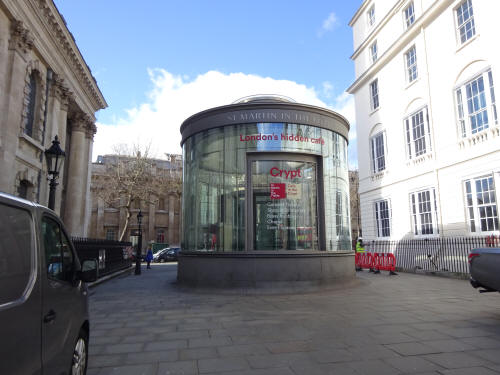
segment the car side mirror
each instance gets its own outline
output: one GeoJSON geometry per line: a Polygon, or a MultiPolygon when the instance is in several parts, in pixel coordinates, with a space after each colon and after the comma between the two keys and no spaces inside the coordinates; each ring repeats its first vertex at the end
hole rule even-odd
{"type": "Polygon", "coordinates": [[[97,280],[98,278],[98,263],[96,259],[88,259],[83,261],[82,266],[81,264],[80,279],[84,282],[93,282],[97,280]]]}

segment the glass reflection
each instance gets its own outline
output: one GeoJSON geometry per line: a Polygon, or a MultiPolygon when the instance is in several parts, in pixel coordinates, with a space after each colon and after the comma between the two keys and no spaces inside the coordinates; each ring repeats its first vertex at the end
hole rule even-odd
{"type": "MultiPolygon", "coordinates": [[[[311,154],[321,156],[321,168],[323,175],[326,249],[319,249],[317,229],[310,231],[309,227],[316,228],[318,224],[311,221],[302,224],[303,229],[295,229],[294,240],[287,239],[287,249],[302,249],[312,249],[333,251],[350,250],[350,233],[347,156],[347,142],[343,137],[329,130],[299,124],[283,123],[258,123],[227,126],[198,133],[187,139],[183,146],[184,165],[183,202],[183,229],[182,248],[191,251],[244,251],[246,235],[246,160],[248,152],[282,152],[311,154]],[[305,242],[299,244],[299,238],[306,238],[305,242]]],[[[261,198],[256,194],[255,202],[259,203],[261,198]]],[[[317,199],[315,192],[308,199],[317,199]]],[[[317,189],[317,180],[311,188],[317,189]]],[[[300,224],[294,223],[295,228],[301,228],[300,224]]]]}

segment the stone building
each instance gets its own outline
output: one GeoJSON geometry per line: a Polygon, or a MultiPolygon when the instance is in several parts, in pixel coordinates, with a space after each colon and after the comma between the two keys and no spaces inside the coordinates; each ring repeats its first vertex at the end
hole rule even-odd
{"type": "MultiPolygon", "coordinates": [[[[149,243],[167,243],[171,245],[178,245],[180,240],[181,205],[182,155],[167,155],[169,160],[148,159],[148,164],[152,167],[152,176],[167,172],[171,179],[178,181],[170,188],[160,189],[159,194],[154,196],[149,202],[145,199],[140,201],[134,200],[130,206],[131,216],[123,240],[136,244],[138,235],[137,215],[140,209],[143,216],[142,222],[143,248],[149,243]]],[[[126,222],[125,198],[122,196],[119,203],[113,205],[105,202],[98,190],[102,183],[98,180],[110,178],[108,166],[116,163],[118,158],[123,162],[126,157],[114,155],[98,156],[96,163],[92,163],[91,174],[91,190],[92,194],[91,217],[88,230],[90,238],[104,238],[112,240],[117,240],[124,229],[126,222]]]]}
{"type": "Polygon", "coordinates": [[[52,0],[0,0],[0,190],[47,205],[48,197],[47,166],[43,152],[50,147],[56,134],[66,157],[58,179],[59,185],[56,190],[55,210],[62,218],[72,235],[85,236],[89,214],[86,208],[86,203],[89,197],[90,175],[90,164],[95,127],[95,112],[108,106],[103,96],[62,17],[52,0]]]}
{"type": "Polygon", "coordinates": [[[354,62],[356,78],[348,90],[355,98],[358,150],[367,150],[358,154],[361,217],[364,240],[383,239],[398,240],[404,238],[430,239],[446,236],[480,236],[499,235],[500,159],[500,126],[496,101],[500,79],[500,55],[497,48],[500,29],[496,16],[500,11],[500,1],[460,0],[364,0],[350,22],[353,32],[354,52],[351,58],[354,62]]]}

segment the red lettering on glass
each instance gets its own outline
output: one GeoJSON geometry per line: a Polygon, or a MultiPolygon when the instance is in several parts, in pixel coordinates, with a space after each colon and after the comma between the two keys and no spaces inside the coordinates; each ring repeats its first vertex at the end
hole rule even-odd
{"type": "Polygon", "coordinates": [[[277,167],[273,167],[270,171],[270,175],[274,177],[280,176],[281,177],[285,177],[285,179],[293,179],[298,177],[302,178],[301,171],[300,169],[294,170],[286,170],[278,169],[277,167]]]}

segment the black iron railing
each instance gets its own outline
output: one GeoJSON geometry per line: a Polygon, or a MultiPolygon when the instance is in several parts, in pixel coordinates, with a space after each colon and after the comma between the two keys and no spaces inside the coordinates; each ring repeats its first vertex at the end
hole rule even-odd
{"type": "Polygon", "coordinates": [[[396,258],[396,267],[399,271],[412,272],[416,272],[421,271],[425,272],[446,273],[454,274],[459,277],[467,277],[469,273],[468,260],[468,254],[473,248],[495,247],[499,246],[500,241],[498,236],[489,236],[487,237],[460,237],[417,239],[407,239],[396,241],[365,241],[365,250],[368,252],[375,252],[382,253],[389,252],[394,254],[396,258]]]}
{"type": "Polygon", "coordinates": [[[97,259],[99,266],[99,278],[120,270],[131,267],[131,261],[132,261],[130,256],[132,253],[131,246],[133,245],[129,242],[116,241],[101,239],[93,239],[89,238],[73,237],[72,240],[81,263],[84,259],[97,259]]]}

